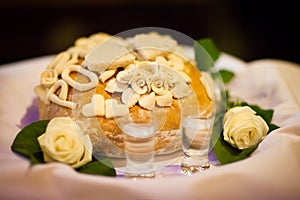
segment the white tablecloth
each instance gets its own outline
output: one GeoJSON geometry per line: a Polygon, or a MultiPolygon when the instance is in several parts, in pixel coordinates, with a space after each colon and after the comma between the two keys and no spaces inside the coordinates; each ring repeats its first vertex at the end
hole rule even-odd
{"type": "Polygon", "coordinates": [[[140,181],[125,179],[79,174],[69,167],[59,163],[47,164],[39,164],[29,169],[29,162],[11,153],[10,147],[19,130],[22,118],[34,99],[33,87],[38,84],[40,74],[53,57],[47,56],[4,65],[0,67],[0,185],[0,199],[84,199],[168,199],[172,200],[179,199],[294,199],[300,199],[300,68],[297,64],[279,60],[264,59],[246,63],[224,53],[216,65],[236,71],[236,77],[229,86],[232,95],[241,97],[250,103],[254,103],[266,108],[275,108],[273,122],[282,127],[269,134],[250,158],[230,164],[216,167],[192,177],[178,176],[173,176],[140,181]]]}

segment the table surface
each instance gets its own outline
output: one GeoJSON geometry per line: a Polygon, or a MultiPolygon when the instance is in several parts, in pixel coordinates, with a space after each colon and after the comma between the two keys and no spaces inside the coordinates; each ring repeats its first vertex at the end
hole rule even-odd
{"type": "Polygon", "coordinates": [[[296,63],[280,60],[268,59],[258,60],[247,63],[224,52],[217,63],[217,67],[229,69],[235,72],[236,76],[228,86],[232,95],[242,98],[248,102],[259,105],[264,108],[271,108],[275,110],[273,122],[281,127],[268,135],[260,144],[256,151],[247,159],[226,165],[217,166],[191,177],[185,176],[178,176],[178,165],[173,165],[162,169],[161,174],[158,178],[144,181],[79,174],[69,167],[58,163],[42,164],[30,168],[28,161],[17,156],[11,152],[10,147],[20,128],[31,122],[25,117],[30,107],[34,102],[35,96],[33,89],[39,82],[39,75],[53,57],[52,55],[30,59],[14,63],[7,64],[0,67],[0,126],[1,130],[0,139],[0,199],[106,199],[221,199],[298,199],[300,195],[300,90],[300,66],[296,63]]]}

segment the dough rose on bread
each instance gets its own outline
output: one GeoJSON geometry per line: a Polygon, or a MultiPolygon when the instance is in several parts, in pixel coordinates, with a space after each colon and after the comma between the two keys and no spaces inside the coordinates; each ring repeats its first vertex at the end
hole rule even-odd
{"type": "Polygon", "coordinates": [[[224,120],[224,129],[223,133],[225,141],[229,142],[231,145],[240,149],[245,149],[254,146],[260,142],[267,134],[269,128],[267,124],[261,116],[255,115],[257,113],[248,106],[244,106],[242,107],[234,107],[228,110],[225,115],[224,120]]]}
{"type": "Polygon", "coordinates": [[[58,117],[52,119],[49,123],[46,129],[45,133],[38,137],[38,141],[43,152],[45,162],[61,162],[69,165],[73,167],[73,168],[77,168],[91,161],[92,159],[92,144],[89,135],[83,135],[82,131],[70,117],[58,117]]]}

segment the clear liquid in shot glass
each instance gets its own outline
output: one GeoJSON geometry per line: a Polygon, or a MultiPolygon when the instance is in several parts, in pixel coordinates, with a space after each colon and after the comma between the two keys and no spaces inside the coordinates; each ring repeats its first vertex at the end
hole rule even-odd
{"type": "Polygon", "coordinates": [[[210,166],[208,156],[212,131],[212,123],[213,121],[211,117],[192,116],[188,116],[183,119],[182,128],[182,143],[184,156],[183,156],[181,164],[181,169],[184,174],[191,175],[194,173],[208,169],[210,166]]]}
{"type": "Polygon", "coordinates": [[[124,138],[126,158],[128,173],[125,175],[128,177],[151,177],[155,176],[153,169],[154,158],[155,148],[154,136],[156,131],[156,127],[152,124],[135,123],[129,122],[131,123],[124,124],[122,128],[125,134],[125,140],[124,138]]]}

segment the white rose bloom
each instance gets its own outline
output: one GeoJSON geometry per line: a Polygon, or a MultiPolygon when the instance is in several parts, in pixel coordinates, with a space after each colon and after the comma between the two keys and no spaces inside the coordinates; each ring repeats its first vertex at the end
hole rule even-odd
{"type": "Polygon", "coordinates": [[[58,117],[52,119],[48,124],[45,133],[38,137],[38,141],[43,152],[45,162],[61,162],[69,165],[73,167],[73,168],[77,168],[91,161],[92,159],[92,144],[89,135],[84,135],[78,125],[69,117],[58,117]]]}
{"type": "Polygon", "coordinates": [[[165,77],[160,74],[157,74],[153,76],[152,75],[150,85],[152,90],[157,94],[160,95],[162,95],[168,92],[169,88],[167,80],[166,81],[165,77]]]}
{"type": "Polygon", "coordinates": [[[150,81],[149,74],[148,74],[144,72],[139,72],[131,79],[129,83],[130,83],[132,88],[136,93],[140,94],[144,94],[150,91],[149,83],[150,81]]]}
{"type": "Polygon", "coordinates": [[[242,107],[234,107],[228,110],[225,115],[224,120],[224,129],[223,131],[224,139],[231,144],[231,145],[240,149],[245,149],[253,146],[257,144],[264,139],[269,129],[267,124],[261,116],[255,115],[257,113],[248,106],[244,106],[242,107]]]}
{"type": "Polygon", "coordinates": [[[45,86],[46,87],[51,87],[58,79],[58,74],[56,70],[54,69],[48,69],[44,71],[41,75],[41,84],[45,86]]]}

